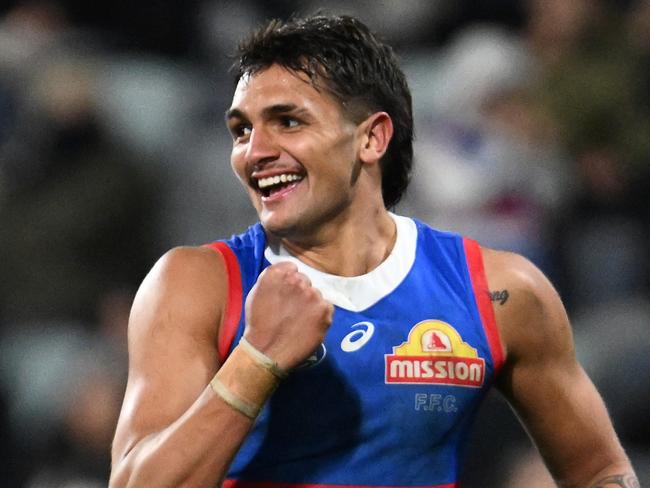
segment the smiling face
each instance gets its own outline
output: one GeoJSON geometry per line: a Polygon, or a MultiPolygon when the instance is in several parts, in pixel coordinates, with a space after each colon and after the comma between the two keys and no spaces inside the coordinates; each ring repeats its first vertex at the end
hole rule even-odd
{"type": "Polygon", "coordinates": [[[267,69],[239,80],[227,118],[227,124],[233,138],[231,164],[238,177],[247,190],[265,229],[276,236],[301,239],[311,236],[322,226],[336,221],[350,205],[356,194],[356,182],[360,167],[358,149],[361,132],[358,125],[346,118],[338,102],[324,91],[317,91],[305,76],[287,70],[277,65],[273,65],[267,69]]]}

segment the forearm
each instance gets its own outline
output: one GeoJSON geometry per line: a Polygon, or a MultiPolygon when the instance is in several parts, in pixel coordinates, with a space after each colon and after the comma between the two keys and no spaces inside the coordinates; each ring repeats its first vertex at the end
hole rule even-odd
{"type": "Polygon", "coordinates": [[[232,460],[251,428],[253,421],[227,404],[208,386],[193,405],[176,421],[163,430],[145,437],[119,459],[114,461],[110,484],[111,487],[164,486],[215,486],[225,475],[232,460]]]}
{"type": "Polygon", "coordinates": [[[187,484],[194,486],[213,486],[224,477],[231,461],[243,442],[260,410],[287,373],[279,368],[275,363],[243,339],[188,410],[166,428],[143,438],[133,448],[123,447],[123,451],[116,454],[119,460],[115,465],[112,486],[177,486],[187,484]]]}
{"type": "Polygon", "coordinates": [[[577,379],[573,390],[579,392],[576,398],[584,400],[579,404],[588,405],[581,415],[572,416],[570,424],[562,426],[560,422],[571,412],[577,411],[568,402],[564,404],[563,418],[549,424],[552,430],[546,431],[533,422],[528,425],[538,441],[538,447],[558,485],[563,488],[639,488],[639,483],[612,426],[603,403],[590,382],[578,386],[577,379]]]}

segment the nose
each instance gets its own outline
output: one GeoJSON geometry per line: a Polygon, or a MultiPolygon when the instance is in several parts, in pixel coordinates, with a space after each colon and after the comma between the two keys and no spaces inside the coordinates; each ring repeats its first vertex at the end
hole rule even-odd
{"type": "Polygon", "coordinates": [[[279,148],[272,133],[262,126],[258,126],[251,129],[251,130],[245,154],[246,164],[255,167],[261,166],[278,158],[280,154],[279,148]]]}

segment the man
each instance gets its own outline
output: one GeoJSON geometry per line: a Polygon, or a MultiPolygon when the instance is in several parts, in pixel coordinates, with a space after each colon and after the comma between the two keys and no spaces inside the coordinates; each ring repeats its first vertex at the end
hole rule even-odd
{"type": "Polygon", "coordinates": [[[232,165],[257,210],[260,223],[234,239],[200,248],[178,248],[164,256],[144,281],[134,303],[129,326],[130,376],[114,443],[112,486],[216,486],[256,487],[279,486],[455,486],[461,464],[458,457],[472,417],[487,388],[494,382],[514,405],[560,485],[586,487],[639,486],[599,396],[576,361],[568,321],[559,298],[543,275],[520,256],[480,248],[476,243],[388,212],[405,190],[411,164],[412,119],[410,93],[390,48],[378,42],[363,24],[349,17],[315,17],[286,23],[273,22],[252,36],[240,49],[238,84],[226,120],[233,138],[232,165]],[[489,291],[500,299],[493,309],[489,291]]]}

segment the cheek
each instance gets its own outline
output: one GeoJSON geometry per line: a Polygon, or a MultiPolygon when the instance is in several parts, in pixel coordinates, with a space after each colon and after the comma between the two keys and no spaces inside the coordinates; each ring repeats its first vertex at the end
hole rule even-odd
{"type": "Polygon", "coordinates": [[[335,185],[349,184],[352,174],[355,170],[356,164],[356,153],[350,141],[339,141],[338,143],[330,144],[328,151],[322,155],[323,167],[323,174],[335,185]]]}
{"type": "Polygon", "coordinates": [[[352,164],[356,158],[356,149],[354,145],[354,141],[352,137],[339,135],[339,136],[324,137],[300,146],[295,146],[296,152],[301,154],[304,159],[318,161],[321,168],[325,171],[333,173],[339,172],[343,165],[348,166],[352,164]]]}
{"type": "Polygon", "coordinates": [[[245,164],[243,156],[242,151],[235,149],[232,150],[230,161],[231,167],[233,171],[242,184],[247,184],[247,180],[245,168],[245,164]]]}

